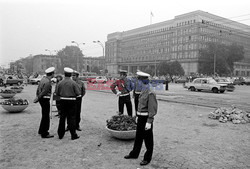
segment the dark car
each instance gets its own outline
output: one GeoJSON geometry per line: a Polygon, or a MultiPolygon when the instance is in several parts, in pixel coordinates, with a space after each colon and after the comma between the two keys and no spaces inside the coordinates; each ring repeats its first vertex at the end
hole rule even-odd
{"type": "Polygon", "coordinates": [[[175,83],[184,83],[188,82],[188,81],[187,77],[183,76],[184,77],[180,77],[175,80],[175,83]]]}
{"type": "Polygon", "coordinates": [[[17,76],[7,75],[5,80],[3,80],[5,86],[6,85],[11,85],[9,86],[14,85],[21,85],[22,84],[24,80],[16,77],[17,76]]]}
{"type": "Polygon", "coordinates": [[[236,78],[233,82],[234,85],[244,85],[245,83],[245,79],[243,77],[240,77],[236,78]]]}

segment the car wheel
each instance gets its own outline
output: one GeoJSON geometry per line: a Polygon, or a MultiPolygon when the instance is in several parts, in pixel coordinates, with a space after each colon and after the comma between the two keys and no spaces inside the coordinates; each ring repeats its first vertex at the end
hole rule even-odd
{"type": "Polygon", "coordinates": [[[196,90],[195,87],[191,86],[193,87],[190,87],[191,92],[192,91],[195,91],[196,90]]]}
{"type": "Polygon", "coordinates": [[[224,93],[225,91],[226,90],[221,90],[220,93],[224,93]]]}
{"type": "Polygon", "coordinates": [[[218,93],[218,89],[216,88],[214,88],[212,89],[213,93],[218,93]]]}
{"type": "Polygon", "coordinates": [[[197,89],[197,91],[201,91],[201,89],[197,89]]]}

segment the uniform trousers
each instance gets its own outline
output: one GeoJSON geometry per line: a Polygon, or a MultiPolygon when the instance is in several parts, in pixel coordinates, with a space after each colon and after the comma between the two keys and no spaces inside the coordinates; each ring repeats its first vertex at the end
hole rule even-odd
{"type": "Polygon", "coordinates": [[[119,96],[118,103],[119,111],[122,115],[124,112],[124,104],[126,104],[127,112],[129,116],[132,116],[132,105],[130,95],[126,95],[128,96],[119,96]]]}
{"type": "Polygon", "coordinates": [[[48,98],[41,98],[39,101],[39,102],[41,106],[42,112],[42,116],[39,129],[38,133],[41,134],[42,138],[44,136],[47,136],[49,134],[48,130],[49,132],[50,122],[50,99],[48,98]]]}
{"type": "Polygon", "coordinates": [[[140,94],[136,94],[135,92],[134,99],[135,109],[136,113],[138,110],[139,98],[140,94]]]}
{"type": "Polygon", "coordinates": [[[76,109],[76,128],[80,128],[81,114],[81,110],[82,98],[80,97],[79,96],[76,100],[77,107],[76,105],[77,108],[76,109]]]}
{"type": "Polygon", "coordinates": [[[67,118],[67,124],[70,131],[72,137],[74,137],[76,134],[76,107],[77,109],[76,101],[74,100],[60,100],[61,108],[61,112],[59,121],[58,132],[57,130],[59,138],[63,138],[63,137],[65,133],[65,121],[67,118]]]}
{"type": "Polygon", "coordinates": [[[148,116],[138,116],[137,127],[136,132],[136,136],[133,149],[129,154],[131,157],[135,157],[136,158],[139,156],[143,142],[144,141],[146,148],[146,152],[145,152],[143,160],[150,162],[152,158],[154,142],[153,139],[153,124],[151,125],[151,129],[147,130],[145,130],[145,126],[147,121],[148,116]]]}

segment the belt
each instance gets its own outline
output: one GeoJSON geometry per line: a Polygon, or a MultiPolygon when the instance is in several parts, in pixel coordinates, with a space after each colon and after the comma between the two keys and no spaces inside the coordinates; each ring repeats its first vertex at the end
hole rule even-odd
{"type": "Polygon", "coordinates": [[[141,94],[141,92],[135,92],[135,94],[141,94]]]}
{"type": "Polygon", "coordinates": [[[43,96],[43,98],[50,99],[52,97],[48,96],[43,96]]]}
{"type": "Polygon", "coordinates": [[[137,112],[137,115],[144,116],[148,116],[150,114],[147,112],[137,112]]]}
{"type": "Polygon", "coordinates": [[[120,97],[125,96],[127,96],[131,94],[129,93],[125,93],[127,94],[123,94],[119,95],[120,97]]]}
{"type": "Polygon", "coordinates": [[[76,98],[64,97],[59,98],[62,100],[76,100],[76,98]]]}

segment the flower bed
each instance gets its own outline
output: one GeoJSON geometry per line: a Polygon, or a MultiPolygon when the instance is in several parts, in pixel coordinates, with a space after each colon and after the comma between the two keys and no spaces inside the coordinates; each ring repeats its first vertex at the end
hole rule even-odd
{"type": "Polygon", "coordinates": [[[106,128],[111,135],[116,138],[121,139],[131,139],[135,138],[136,130],[136,126],[135,117],[131,117],[126,115],[114,115],[116,116],[112,116],[112,118],[106,121],[107,123],[107,124],[106,128]]]}
{"type": "Polygon", "coordinates": [[[16,93],[20,93],[24,88],[20,86],[15,86],[11,87],[11,90],[15,91],[16,93]]]}
{"type": "Polygon", "coordinates": [[[233,106],[231,108],[227,108],[223,107],[217,108],[212,112],[208,115],[208,117],[214,119],[218,119],[220,122],[225,123],[228,121],[232,121],[235,124],[242,124],[250,122],[250,112],[246,112],[246,111],[240,109],[233,106]]]}
{"type": "Polygon", "coordinates": [[[5,110],[9,112],[20,112],[27,108],[29,104],[28,100],[24,99],[7,99],[9,100],[5,100],[5,101],[0,103],[5,110]]]}
{"type": "Polygon", "coordinates": [[[4,98],[11,98],[15,96],[16,94],[17,93],[13,90],[9,89],[5,89],[0,91],[0,96],[2,96],[4,98]]]}

